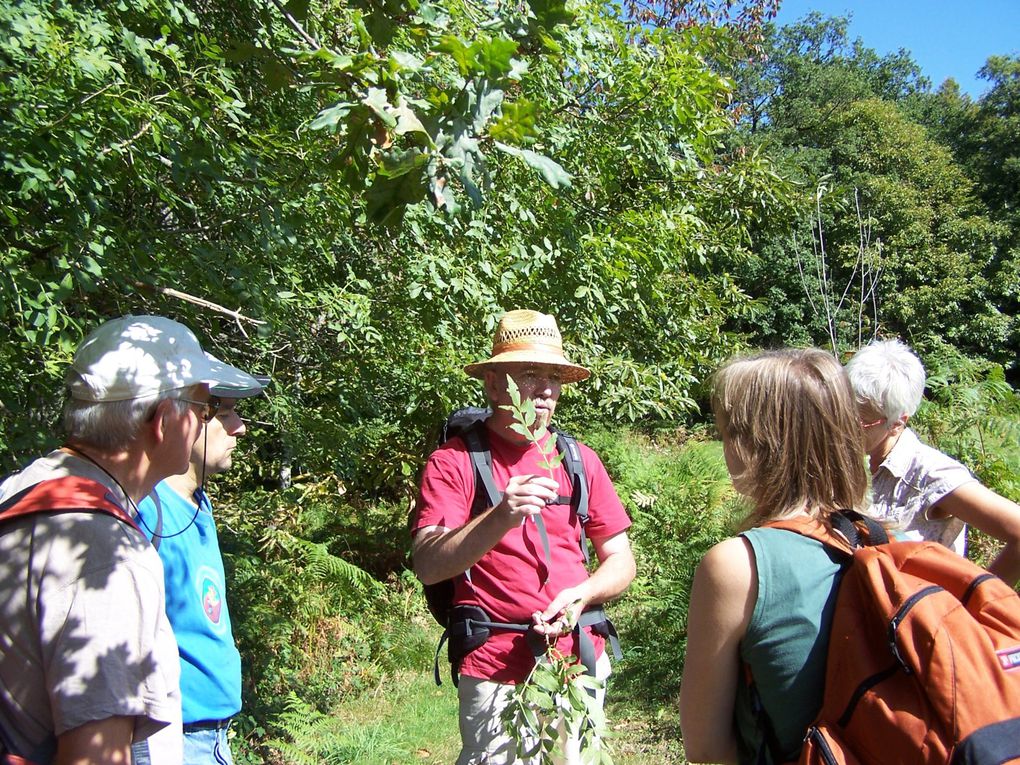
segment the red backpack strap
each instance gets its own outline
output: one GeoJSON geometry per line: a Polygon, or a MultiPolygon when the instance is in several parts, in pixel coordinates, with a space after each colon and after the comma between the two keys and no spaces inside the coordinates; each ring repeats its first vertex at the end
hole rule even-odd
{"type": "Polygon", "coordinates": [[[100,512],[114,517],[142,533],[136,522],[115,500],[111,492],[103,485],[93,480],[77,476],[68,476],[60,478],[45,480],[28,487],[14,495],[0,505],[0,522],[37,513],[80,512],[100,512]]]}

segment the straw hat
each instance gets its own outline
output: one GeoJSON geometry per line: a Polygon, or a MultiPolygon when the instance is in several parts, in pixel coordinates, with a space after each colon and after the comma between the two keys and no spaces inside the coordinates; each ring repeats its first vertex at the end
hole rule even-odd
{"type": "Polygon", "coordinates": [[[493,365],[508,363],[528,363],[557,367],[564,383],[576,382],[590,377],[590,370],[568,361],[563,354],[561,336],[553,316],[530,310],[514,310],[508,312],[501,318],[494,337],[491,357],[484,361],[466,365],[463,370],[472,377],[482,378],[486,369],[493,365]]]}

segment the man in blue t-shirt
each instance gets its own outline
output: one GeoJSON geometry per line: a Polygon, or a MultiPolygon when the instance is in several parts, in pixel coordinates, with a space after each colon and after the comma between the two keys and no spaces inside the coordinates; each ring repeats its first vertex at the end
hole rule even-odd
{"type": "MultiPolygon", "coordinates": [[[[226,735],[231,720],[241,709],[241,660],[233,638],[225,594],[224,569],[210,502],[204,490],[205,478],[230,469],[237,440],[247,430],[235,407],[239,399],[260,394],[267,380],[260,377],[257,387],[242,388],[212,387],[209,392],[219,404],[215,415],[209,420],[192,450],[188,472],[165,479],[139,506],[139,524],[157,547],[164,566],[167,613],[179,647],[184,731],[184,765],[229,765],[234,762],[226,735]]],[[[135,765],[146,765],[149,755],[144,743],[133,748],[135,765]]]]}

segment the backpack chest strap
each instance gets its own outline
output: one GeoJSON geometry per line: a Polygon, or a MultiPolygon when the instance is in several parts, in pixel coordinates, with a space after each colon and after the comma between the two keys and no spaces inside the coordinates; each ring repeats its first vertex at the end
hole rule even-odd
{"type": "MultiPolygon", "coordinates": [[[[533,623],[509,623],[492,621],[480,607],[471,605],[462,605],[454,607],[449,624],[441,636],[434,659],[434,677],[437,685],[441,685],[439,669],[439,658],[444,642],[449,641],[449,656],[452,682],[457,687],[460,661],[469,653],[485,643],[493,631],[505,631],[526,634],[531,651],[537,662],[545,654],[549,646],[532,628],[533,623]]],[[[600,605],[585,609],[572,630],[578,637],[578,660],[585,668],[586,673],[593,677],[596,673],[595,645],[585,628],[589,627],[608,641],[614,656],[618,660],[623,657],[616,628],[600,605]]]]}

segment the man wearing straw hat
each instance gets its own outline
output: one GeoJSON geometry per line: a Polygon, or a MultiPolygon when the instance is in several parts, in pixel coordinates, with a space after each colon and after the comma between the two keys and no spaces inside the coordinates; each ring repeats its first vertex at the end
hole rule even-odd
{"type": "MultiPolygon", "coordinates": [[[[589,627],[574,630],[579,613],[623,593],[635,575],[635,566],[627,535],[630,521],[600,460],[590,448],[580,445],[589,498],[589,519],[584,529],[600,563],[590,575],[584,565],[579,521],[569,502],[572,486],[562,464],[550,471],[542,466],[544,449],[513,429],[515,421],[509,406],[508,375],[516,383],[522,400],[532,401],[537,415],[532,430],[542,445],[554,435],[548,431],[563,384],[585,380],[590,371],[566,359],[554,317],[527,309],[505,313],[497,327],[490,359],[464,367],[469,375],[481,379],[492,409],[484,429],[491,455],[493,478],[503,498],[494,506],[472,515],[476,494],[474,467],[464,439],[456,436],[432,453],[424,472],[412,530],[415,572],[426,585],[454,579],[454,603],[479,607],[493,623],[533,623],[533,632],[555,644],[561,654],[580,655],[579,642],[595,644],[596,676],[603,678],[610,674],[603,638],[589,627]],[[548,546],[538,530],[544,524],[548,546]]],[[[459,691],[462,749],[457,765],[514,762],[515,748],[499,720],[515,684],[525,680],[536,662],[526,634],[493,629],[488,639],[461,659],[459,691]]],[[[567,762],[578,761],[577,741],[566,744],[567,762]]]]}

